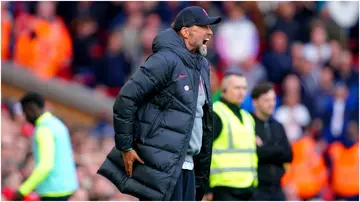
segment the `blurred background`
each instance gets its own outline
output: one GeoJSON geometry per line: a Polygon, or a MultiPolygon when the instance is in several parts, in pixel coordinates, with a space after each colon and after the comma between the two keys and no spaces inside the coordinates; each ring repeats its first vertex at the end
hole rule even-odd
{"type": "MultiPolygon", "coordinates": [[[[341,191],[354,188],[332,183],[338,178],[359,179],[359,173],[333,168],[341,166],[333,157],[358,141],[359,133],[359,12],[358,2],[183,2],[94,2],[90,1],[74,2],[7,2],[1,1],[1,82],[2,86],[1,115],[1,170],[2,200],[11,200],[13,193],[33,169],[30,140],[33,128],[26,123],[17,100],[28,90],[39,92],[48,100],[47,109],[62,119],[69,126],[81,188],[72,196],[71,200],[138,200],[130,196],[122,194],[108,181],[96,174],[98,168],[114,144],[111,109],[114,98],[129,77],[152,52],[152,41],[157,34],[168,27],[178,12],[186,6],[198,5],[206,9],[210,16],[223,16],[223,23],[213,28],[214,36],[208,45],[208,58],[211,63],[211,82],[214,100],[219,100],[219,87],[224,71],[231,66],[240,69],[248,79],[249,91],[260,81],[266,80],[275,83],[278,101],[275,117],[284,125],[289,141],[293,144],[294,162],[288,166],[282,183],[288,200],[333,200],[341,191]],[[308,186],[296,186],[304,177],[310,182],[308,186]]],[[[251,112],[253,107],[249,96],[242,107],[251,112]]],[[[343,162],[354,162],[358,154],[349,156],[343,162]]],[[[36,200],[37,196],[33,193],[25,200],[36,200]]]]}

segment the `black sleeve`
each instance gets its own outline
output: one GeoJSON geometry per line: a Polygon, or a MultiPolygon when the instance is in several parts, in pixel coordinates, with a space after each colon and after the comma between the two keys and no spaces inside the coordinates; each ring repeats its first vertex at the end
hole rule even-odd
{"type": "Polygon", "coordinates": [[[218,138],[222,130],[222,122],[220,118],[217,113],[213,112],[213,129],[214,141],[218,138]]]}
{"type": "Polygon", "coordinates": [[[259,160],[260,161],[264,163],[274,163],[281,164],[292,161],[292,151],[284,129],[282,125],[280,123],[279,131],[275,131],[282,137],[277,141],[279,142],[272,142],[268,144],[265,144],[259,147],[257,147],[257,153],[259,160]]]}
{"type": "Polygon", "coordinates": [[[263,163],[273,163],[276,161],[277,161],[278,156],[282,149],[280,149],[280,146],[276,146],[273,144],[265,144],[261,146],[258,146],[257,149],[257,153],[259,161],[263,163]]]}
{"type": "Polygon", "coordinates": [[[280,132],[282,139],[281,137],[279,144],[277,145],[281,145],[282,151],[281,150],[279,157],[278,155],[278,160],[282,163],[292,162],[293,156],[292,149],[288,139],[284,128],[282,124],[278,123],[280,124],[280,132]]]}
{"type": "Polygon", "coordinates": [[[154,54],[145,62],[123,86],[113,105],[113,118],[115,134],[115,145],[118,150],[123,151],[132,147],[134,122],[137,109],[153,92],[159,91],[165,87],[171,72],[171,67],[167,63],[165,58],[159,54],[154,54]]]}

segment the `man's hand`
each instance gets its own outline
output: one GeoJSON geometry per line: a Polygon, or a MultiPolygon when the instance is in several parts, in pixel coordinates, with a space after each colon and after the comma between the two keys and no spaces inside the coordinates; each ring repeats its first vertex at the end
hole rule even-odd
{"type": "Polygon", "coordinates": [[[142,161],[136,152],[136,151],[132,149],[133,150],[127,151],[122,153],[124,159],[126,174],[130,177],[132,177],[133,166],[133,162],[136,160],[140,162],[142,164],[144,164],[143,159],[142,161]]]}
{"type": "Polygon", "coordinates": [[[204,196],[202,200],[203,201],[212,201],[213,199],[213,193],[208,193],[205,195],[204,196]]]}
{"type": "Polygon", "coordinates": [[[13,200],[16,201],[23,201],[23,197],[24,198],[20,192],[18,191],[16,192],[15,192],[13,200]]]}
{"type": "Polygon", "coordinates": [[[259,145],[259,147],[263,145],[263,143],[260,137],[258,136],[256,136],[256,143],[258,147],[259,145]]]}

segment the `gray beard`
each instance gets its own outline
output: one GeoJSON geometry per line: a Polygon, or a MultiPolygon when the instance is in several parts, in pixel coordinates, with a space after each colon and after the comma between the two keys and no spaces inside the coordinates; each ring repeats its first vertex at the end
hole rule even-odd
{"type": "Polygon", "coordinates": [[[198,46],[197,48],[197,52],[201,55],[205,57],[207,54],[207,46],[202,44],[203,45],[198,46]]]}

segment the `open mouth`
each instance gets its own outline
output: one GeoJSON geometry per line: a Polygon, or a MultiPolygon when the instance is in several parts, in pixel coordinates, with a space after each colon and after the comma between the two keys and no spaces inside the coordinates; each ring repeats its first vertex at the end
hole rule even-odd
{"type": "Polygon", "coordinates": [[[204,39],[203,41],[203,45],[207,45],[205,44],[210,40],[208,39],[204,39]]]}

